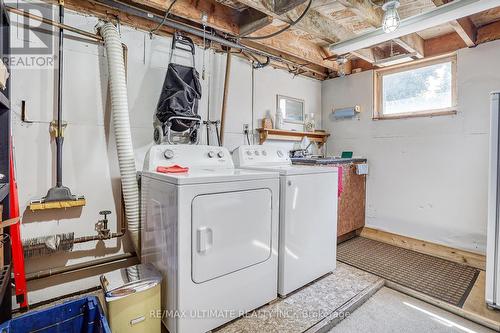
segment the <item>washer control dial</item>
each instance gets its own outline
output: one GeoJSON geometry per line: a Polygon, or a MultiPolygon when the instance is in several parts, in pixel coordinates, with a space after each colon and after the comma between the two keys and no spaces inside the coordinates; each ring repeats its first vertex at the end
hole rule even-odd
{"type": "Polygon", "coordinates": [[[172,159],[174,156],[174,151],[170,149],[168,149],[164,151],[164,157],[167,159],[172,159]]]}
{"type": "Polygon", "coordinates": [[[261,153],[263,156],[267,156],[267,152],[264,150],[263,149],[261,153]]]}
{"type": "Polygon", "coordinates": [[[256,157],[257,156],[261,155],[260,154],[260,153],[257,149],[255,152],[256,157]]]}
{"type": "Polygon", "coordinates": [[[217,155],[219,158],[223,158],[224,156],[224,152],[223,151],[219,151],[217,154],[217,155]]]}
{"type": "Polygon", "coordinates": [[[277,152],[277,156],[281,158],[281,157],[285,156],[284,155],[282,150],[278,150],[277,152]]]}
{"type": "Polygon", "coordinates": [[[245,153],[249,156],[253,155],[252,154],[252,151],[249,150],[245,153]]]}
{"type": "Polygon", "coordinates": [[[209,151],[208,154],[209,159],[210,158],[214,158],[215,156],[215,152],[213,151],[209,151]]]}

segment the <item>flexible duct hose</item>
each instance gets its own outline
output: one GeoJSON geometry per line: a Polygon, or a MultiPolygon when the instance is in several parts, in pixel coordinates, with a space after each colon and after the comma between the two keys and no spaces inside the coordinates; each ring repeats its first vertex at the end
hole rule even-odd
{"type": "Polygon", "coordinates": [[[108,65],[109,77],[109,83],[111,98],[112,118],[115,134],[122,185],[122,189],[125,205],[125,211],[128,227],[128,231],[136,253],[140,253],[139,234],[140,217],[139,216],[139,190],[136,175],[136,168],[131,135],[126,80],[125,69],[122,46],[118,30],[113,24],[108,22],[100,25],[99,30],[104,39],[108,65]]]}

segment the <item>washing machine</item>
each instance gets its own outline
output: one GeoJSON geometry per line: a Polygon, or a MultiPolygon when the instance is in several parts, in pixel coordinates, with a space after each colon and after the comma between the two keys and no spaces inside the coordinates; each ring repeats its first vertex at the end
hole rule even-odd
{"type": "Polygon", "coordinates": [[[142,225],[141,230],[141,259],[143,263],[153,263],[163,274],[162,299],[162,320],[170,333],[199,333],[209,331],[252,310],[268,303],[277,297],[279,193],[279,176],[276,172],[243,170],[235,169],[229,152],[226,148],[200,145],[154,145],[147,154],[141,180],[142,225]]]}
{"type": "Polygon", "coordinates": [[[280,172],[279,262],[278,294],[284,296],[334,270],[336,265],[337,213],[338,191],[338,168],[313,166],[303,166],[293,165],[286,151],[278,147],[267,145],[247,145],[237,148],[233,153],[233,158],[236,167],[264,171],[280,172]]]}

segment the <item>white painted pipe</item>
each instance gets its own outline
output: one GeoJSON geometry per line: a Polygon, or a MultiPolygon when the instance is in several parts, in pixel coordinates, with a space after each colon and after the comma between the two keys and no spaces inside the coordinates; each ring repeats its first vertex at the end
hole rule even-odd
{"type": "Polygon", "coordinates": [[[348,53],[375,45],[397,38],[440,25],[447,22],[500,6],[500,0],[456,0],[447,4],[438,7],[428,12],[402,20],[399,27],[393,32],[389,33],[385,33],[382,28],[363,34],[348,40],[339,42],[334,44],[329,47],[330,51],[336,54],[344,54],[348,53]]]}
{"type": "Polygon", "coordinates": [[[111,97],[112,118],[118,155],[119,166],[122,184],[122,191],[125,204],[125,212],[128,228],[127,228],[136,253],[140,253],[139,234],[140,221],[139,208],[139,189],[136,176],[135,158],[133,148],[130,125],[125,69],[122,44],[118,30],[113,24],[108,22],[100,25],[99,30],[104,40],[108,64],[110,93],[111,97]]]}

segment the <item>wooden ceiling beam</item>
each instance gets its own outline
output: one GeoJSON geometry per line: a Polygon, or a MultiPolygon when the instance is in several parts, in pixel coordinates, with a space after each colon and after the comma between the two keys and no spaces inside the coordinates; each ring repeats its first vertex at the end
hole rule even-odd
{"type": "MultiPolygon", "coordinates": [[[[264,46],[267,50],[271,49],[282,54],[286,54],[303,60],[302,63],[307,62],[325,67],[336,71],[338,68],[337,64],[333,61],[323,59],[330,55],[324,48],[313,42],[304,38],[299,37],[290,31],[285,31],[278,36],[262,40],[240,39],[241,44],[257,48],[260,46],[264,46]]],[[[267,26],[252,34],[253,37],[263,36],[271,34],[280,29],[282,27],[271,26],[267,26]]]]}
{"type": "Polygon", "coordinates": [[[447,34],[433,38],[425,40],[425,52],[426,56],[430,57],[452,52],[467,46],[459,34],[455,32],[452,32],[447,34]]]}
{"type": "MultiPolygon", "coordinates": [[[[328,51],[309,40],[292,34],[290,30],[276,37],[248,42],[242,40],[242,44],[251,45],[255,48],[263,50],[274,50],[273,55],[278,54],[283,55],[285,59],[299,59],[298,64],[308,63],[321,66],[329,69],[336,70],[337,66],[335,62],[323,59],[329,55],[328,51]]],[[[204,13],[208,15],[208,20],[207,25],[213,28],[231,35],[236,36],[240,34],[240,27],[238,23],[242,17],[242,13],[236,10],[220,4],[213,0],[178,0],[171,9],[171,14],[186,20],[194,22],[198,24],[202,24],[201,18],[204,13]]],[[[160,13],[165,11],[170,5],[173,0],[128,0],[129,3],[142,6],[144,8],[149,8],[156,9],[160,13]]],[[[258,35],[264,35],[276,31],[277,28],[269,25],[262,25],[258,35]]]]}
{"type": "Polygon", "coordinates": [[[283,14],[291,10],[307,1],[308,0],[274,0],[273,3],[273,12],[279,15],[283,14]]]}
{"type": "Polygon", "coordinates": [[[347,9],[353,13],[360,18],[366,21],[367,23],[376,28],[380,27],[382,25],[384,12],[380,7],[374,7],[369,1],[361,0],[336,0],[341,4],[347,9]]]}
{"type": "Polygon", "coordinates": [[[242,12],[239,24],[239,36],[246,36],[251,34],[269,25],[273,22],[273,18],[265,14],[255,10],[252,8],[248,8],[242,12]]]}
{"type": "Polygon", "coordinates": [[[454,29],[460,36],[464,41],[468,47],[472,47],[476,45],[477,33],[477,29],[473,22],[467,17],[466,17],[450,22],[450,23],[454,29]]]}
{"type": "Polygon", "coordinates": [[[394,42],[400,46],[404,49],[409,53],[415,53],[416,58],[424,58],[425,54],[425,41],[418,34],[414,33],[409,35],[403,36],[394,40],[394,42]]]}
{"type": "MultiPolygon", "coordinates": [[[[343,26],[337,23],[333,20],[323,15],[312,8],[310,8],[306,15],[294,27],[307,33],[316,38],[324,41],[329,44],[344,40],[349,39],[355,36],[354,32],[348,30],[343,26]]],[[[237,0],[241,3],[282,21],[282,22],[289,23],[295,20],[302,15],[307,5],[305,4],[299,6],[281,15],[273,12],[273,1],[269,0],[237,0]]],[[[360,58],[373,63],[375,60],[370,49],[363,49],[352,53],[360,58]]]]}
{"type": "MultiPolygon", "coordinates": [[[[364,20],[374,28],[378,28],[382,26],[384,11],[379,7],[374,7],[369,1],[359,0],[336,0],[342,5],[360,18],[364,20]]],[[[394,41],[409,53],[415,53],[418,58],[424,58],[424,41],[417,33],[413,33],[399,38],[394,41]]]]}
{"type": "MultiPolygon", "coordinates": [[[[477,29],[473,22],[467,17],[465,17],[449,22],[453,28],[462,39],[468,47],[472,47],[476,45],[477,29]]],[[[435,6],[438,7],[454,0],[432,0],[435,6]]]]}
{"type": "Polygon", "coordinates": [[[484,26],[478,29],[477,36],[477,44],[480,44],[500,39],[500,21],[496,21],[496,22],[491,23],[484,26]]]}

